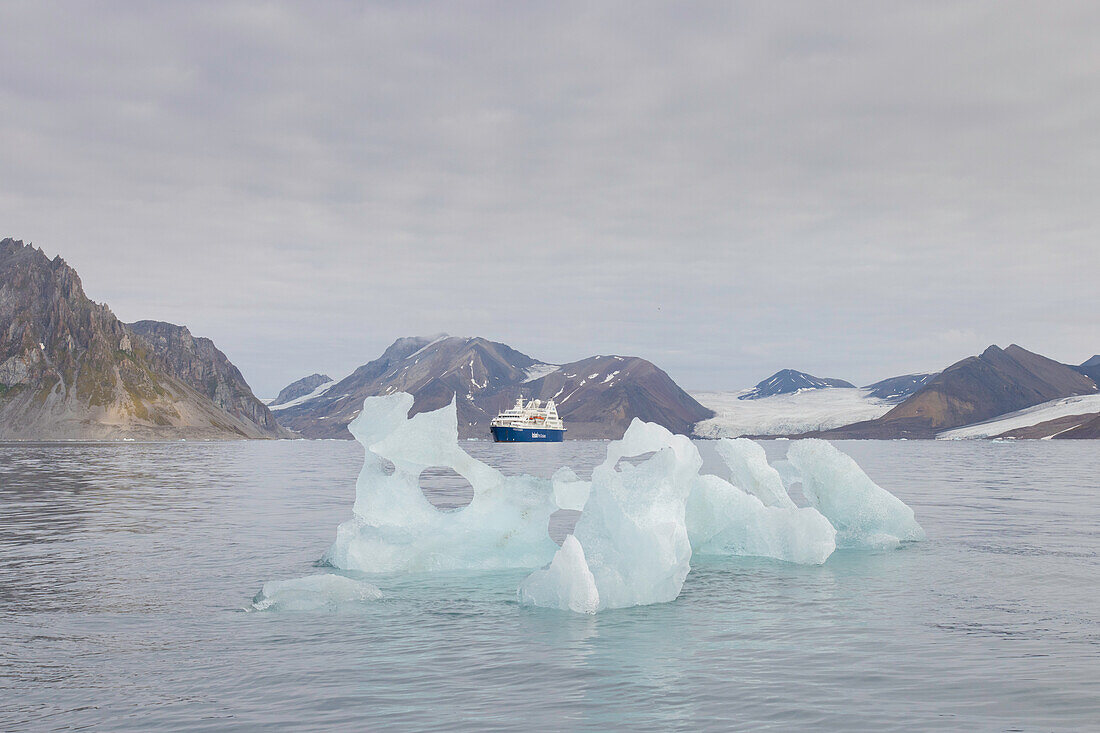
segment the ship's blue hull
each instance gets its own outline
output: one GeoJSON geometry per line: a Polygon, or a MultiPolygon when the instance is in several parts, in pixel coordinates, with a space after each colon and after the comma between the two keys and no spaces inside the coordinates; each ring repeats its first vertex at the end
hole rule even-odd
{"type": "Polygon", "coordinates": [[[491,430],[495,442],[562,442],[565,430],[561,429],[527,428],[518,428],[494,426],[491,430]]]}

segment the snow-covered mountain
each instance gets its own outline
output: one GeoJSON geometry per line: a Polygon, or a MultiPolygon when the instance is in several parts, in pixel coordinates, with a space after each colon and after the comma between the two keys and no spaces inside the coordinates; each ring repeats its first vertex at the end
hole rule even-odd
{"type": "Polygon", "coordinates": [[[538,361],[504,344],[483,339],[444,336],[400,338],[380,356],[334,384],[318,386],[317,393],[273,408],[280,424],[307,438],[351,438],[346,426],[357,415],[366,397],[403,391],[414,395],[413,413],[437,409],[457,399],[460,437],[487,438],[489,422],[500,410],[511,405],[517,397],[554,399],[567,428],[567,438],[619,438],[634,417],[661,424],[676,432],[688,433],[696,422],[713,414],[677,386],[663,371],[642,358],[623,356],[597,356],[561,366],[538,361]]]}
{"type": "Polygon", "coordinates": [[[316,373],[295,381],[283,388],[275,398],[267,403],[269,407],[284,405],[310,395],[324,385],[334,383],[331,377],[324,374],[316,373]]]}
{"type": "Polygon", "coordinates": [[[810,390],[830,388],[854,388],[854,385],[844,380],[832,378],[819,378],[804,372],[789,369],[785,369],[777,372],[768,378],[760,382],[752,389],[737,396],[741,400],[752,400],[765,398],[777,395],[796,393],[803,390],[810,390]]]}
{"type": "Polygon", "coordinates": [[[938,373],[912,374],[888,378],[864,387],[869,392],[870,396],[894,403],[900,403],[913,394],[938,375],[938,373]]]}

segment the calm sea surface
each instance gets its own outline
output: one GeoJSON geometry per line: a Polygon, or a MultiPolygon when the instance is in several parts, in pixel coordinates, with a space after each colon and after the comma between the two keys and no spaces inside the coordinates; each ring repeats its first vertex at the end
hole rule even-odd
{"type": "MultiPolygon", "coordinates": [[[[876,553],[838,552],[819,568],[761,560],[696,561],[677,602],[585,616],[517,606],[514,590],[527,572],[455,573],[373,578],[386,599],[329,612],[247,612],[263,582],[323,572],[314,565],[349,514],[363,453],[355,442],[296,442],[0,445],[0,730],[307,729],[729,729],[1096,730],[1100,724],[1100,442],[839,442],[875,480],[912,506],[930,539],[902,550],[876,553]]],[[[556,445],[463,444],[473,455],[507,472],[547,476],[564,464],[586,476],[603,457],[605,443],[569,442],[556,445]]],[[[462,504],[463,488],[436,476],[425,489],[440,504],[462,504]]],[[[707,470],[722,473],[711,446],[702,444],[707,470]]],[[[784,454],[785,442],[767,443],[772,458],[784,454]]]]}

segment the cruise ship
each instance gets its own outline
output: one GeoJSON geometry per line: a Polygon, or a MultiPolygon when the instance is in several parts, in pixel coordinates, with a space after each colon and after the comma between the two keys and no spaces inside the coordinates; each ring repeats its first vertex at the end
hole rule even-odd
{"type": "Polygon", "coordinates": [[[544,406],[539,399],[532,400],[526,403],[521,396],[512,408],[502,411],[491,422],[490,428],[495,442],[562,442],[566,428],[558,415],[554,401],[549,399],[544,406]]]}

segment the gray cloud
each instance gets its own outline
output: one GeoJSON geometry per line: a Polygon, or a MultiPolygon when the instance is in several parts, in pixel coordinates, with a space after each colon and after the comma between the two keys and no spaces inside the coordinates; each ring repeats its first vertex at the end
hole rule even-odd
{"type": "Polygon", "coordinates": [[[654,360],[687,387],[733,389],[787,366],[863,382],[910,370],[937,368],[993,342],[1014,342],[1074,362],[1100,351],[1098,196],[1100,189],[1100,9],[1095,3],[988,3],[960,3],[436,4],[4,4],[0,14],[0,230],[61,254],[81,272],[90,296],[110,303],[120,318],[179,321],[216,340],[263,395],[318,368],[338,375],[373,357],[398,335],[444,331],[500,339],[540,359],[563,361],[595,353],[634,353],[654,360]]]}

